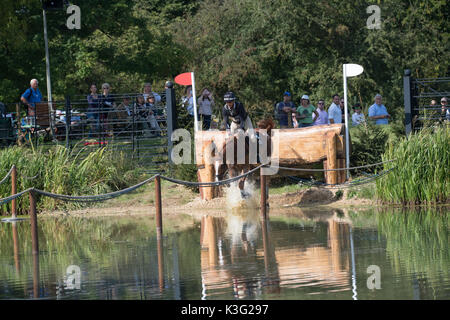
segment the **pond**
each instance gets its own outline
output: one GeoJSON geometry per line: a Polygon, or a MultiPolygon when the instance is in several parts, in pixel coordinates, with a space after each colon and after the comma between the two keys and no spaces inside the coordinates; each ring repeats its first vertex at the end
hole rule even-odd
{"type": "Polygon", "coordinates": [[[391,209],[380,212],[371,211],[361,212],[337,209],[326,211],[291,209],[271,212],[268,220],[262,221],[257,210],[230,211],[222,216],[204,215],[199,221],[186,214],[163,219],[164,233],[163,239],[157,239],[154,220],[151,216],[87,218],[73,217],[39,217],[39,255],[32,255],[29,221],[0,224],[0,299],[161,299],[168,300],[207,299],[349,299],[450,299],[450,267],[448,213],[425,210],[412,212],[391,209]]]}

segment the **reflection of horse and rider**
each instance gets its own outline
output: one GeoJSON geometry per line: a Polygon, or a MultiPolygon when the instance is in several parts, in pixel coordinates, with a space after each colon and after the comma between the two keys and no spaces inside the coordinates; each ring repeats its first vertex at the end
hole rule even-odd
{"type": "MultiPolygon", "coordinates": [[[[262,162],[260,156],[260,151],[263,135],[267,136],[265,140],[267,144],[266,153],[270,154],[270,132],[275,126],[273,120],[269,119],[262,120],[257,123],[258,130],[254,130],[251,119],[241,102],[237,101],[235,94],[232,92],[227,92],[224,96],[224,100],[225,104],[222,109],[223,121],[221,127],[222,130],[230,129],[230,137],[226,140],[222,150],[222,163],[227,163],[227,169],[230,177],[234,177],[249,171],[258,163],[262,162]],[[245,152],[242,159],[238,159],[238,141],[244,142],[245,152]],[[226,150],[234,150],[234,154],[231,163],[227,161],[226,150]],[[250,144],[254,144],[254,149],[255,154],[251,154],[250,144]],[[239,133],[244,132],[244,139],[240,140],[239,133]],[[234,144],[230,149],[226,147],[227,144],[234,144]]],[[[246,177],[240,179],[239,186],[243,198],[248,198],[250,195],[244,191],[244,185],[246,177]]]]}

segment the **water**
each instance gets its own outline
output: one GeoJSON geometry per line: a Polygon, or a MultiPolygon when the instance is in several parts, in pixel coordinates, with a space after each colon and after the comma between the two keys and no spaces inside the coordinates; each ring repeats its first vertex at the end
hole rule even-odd
{"type": "Polygon", "coordinates": [[[448,213],[427,211],[417,212],[404,212],[392,210],[385,212],[354,212],[346,210],[312,211],[297,209],[270,212],[270,219],[265,222],[260,220],[257,208],[232,210],[221,217],[206,215],[198,222],[187,216],[164,218],[164,238],[157,241],[154,222],[150,217],[98,218],[39,218],[40,255],[31,255],[31,239],[29,222],[0,224],[0,299],[250,299],[450,299],[450,266],[448,213]]]}

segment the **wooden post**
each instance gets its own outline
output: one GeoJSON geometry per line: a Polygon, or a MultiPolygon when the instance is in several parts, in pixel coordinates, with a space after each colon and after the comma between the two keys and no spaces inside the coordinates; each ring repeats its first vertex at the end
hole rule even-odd
{"type": "MultiPolygon", "coordinates": [[[[11,194],[14,195],[17,193],[17,170],[15,165],[13,165],[11,176],[11,194]]],[[[17,204],[16,199],[13,199],[11,202],[12,218],[16,218],[17,210],[17,204]]]]}
{"type": "Polygon", "coordinates": [[[159,286],[160,292],[162,292],[164,288],[164,265],[163,246],[163,241],[162,237],[158,237],[157,240],[157,245],[158,265],[158,270],[159,286]]]}
{"type": "Polygon", "coordinates": [[[20,271],[20,265],[19,246],[18,233],[17,231],[16,222],[12,222],[13,243],[14,249],[14,257],[16,272],[19,273],[20,271]]]}
{"type": "MultiPolygon", "coordinates": [[[[327,141],[327,169],[337,169],[337,157],[336,138],[336,133],[334,132],[329,132],[326,137],[327,141]]],[[[327,183],[332,184],[337,184],[338,176],[338,171],[328,171],[327,173],[327,177],[329,181],[327,181],[327,183]]]]}
{"type": "Polygon", "coordinates": [[[39,254],[38,235],[38,225],[36,209],[36,200],[34,190],[30,190],[29,195],[30,207],[30,211],[29,211],[31,227],[32,241],[32,253],[35,254],[39,254]]]}
{"type": "Polygon", "coordinates": [[[260,186],[261,194],[260,209],[261,217],[264,219],[266,219],[267,215],[267,202],[266,183],[266,177],[263,173],[263,170],[261,166],[260,171],[260,186]]]}
{"type": "Polygon", "coordinates": [[[162,228],[162,215],[161,194],[161,180],[159,175],[158,174],[155,178],[155,201],[156,217],[157,237],[157,238],[161,238],[163,229],[162,228]]]}

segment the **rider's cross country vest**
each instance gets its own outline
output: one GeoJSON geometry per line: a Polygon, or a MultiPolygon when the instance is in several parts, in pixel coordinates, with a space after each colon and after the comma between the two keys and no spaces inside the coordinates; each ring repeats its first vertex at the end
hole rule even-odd
{"type": "Polygon", "coordinates": [[[242,103],[238,102],[236,102],[234,106],[234,108],[229,108],[228,105],[225,105],[225,107],[229,115],[230,119],[234,122],[238,124],[240,124],[240,119],[239,115],[242,113],[244,121],[246,119],[248,115],[243,106],[242,103]]]}

